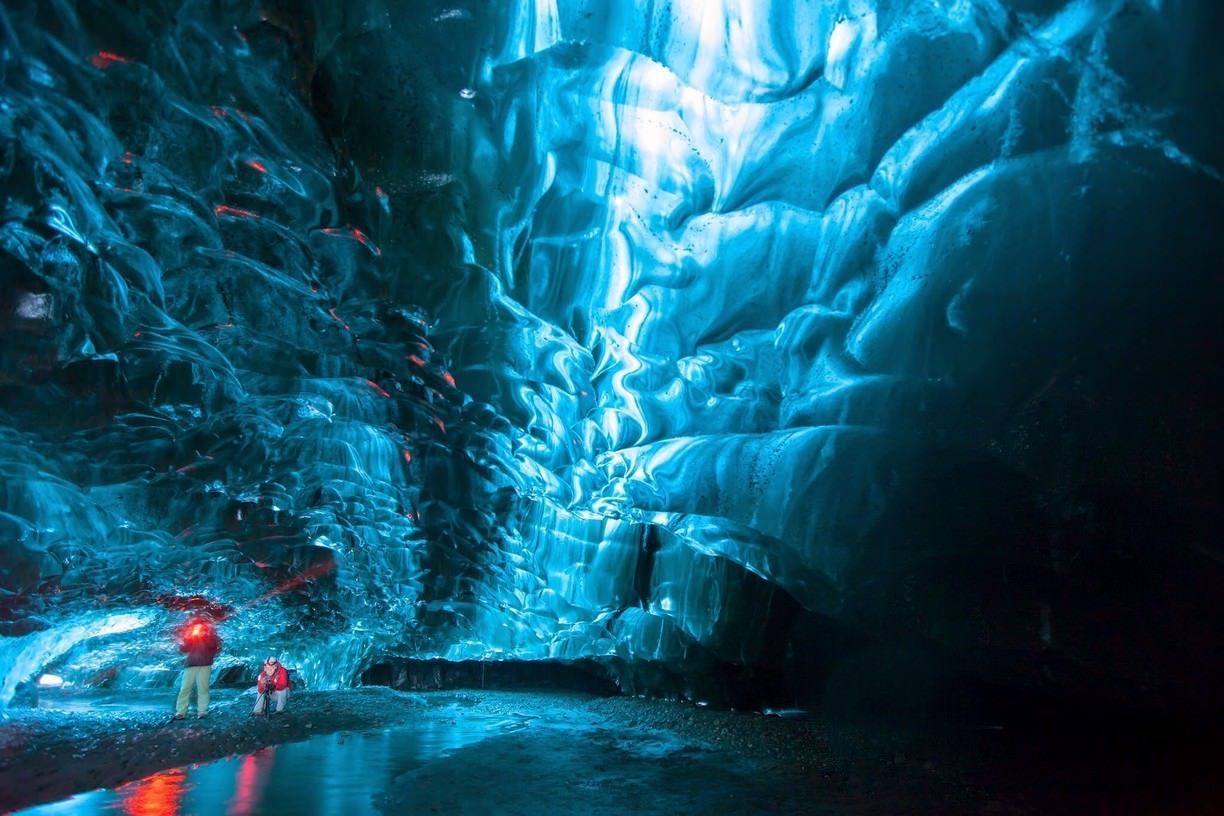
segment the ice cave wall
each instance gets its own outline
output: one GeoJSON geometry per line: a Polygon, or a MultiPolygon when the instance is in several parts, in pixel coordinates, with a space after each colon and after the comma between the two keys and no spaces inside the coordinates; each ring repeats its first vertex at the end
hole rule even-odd
{"type": "Polygon", "coordinates": [[[666,688],[723,700],[735,678],[808,704],[873,674],[911,685],[920,664],[1006,686],[1157,707],[1205,704],[1224,672],[1213,645],[1220,625],[1219,476],[1219,267],[1210,239],[1221,227],[1220,14],[1214,3],[1186,0],[502,2],[500,3],[146,4],[130,15],[98,2],[9,4],[3,13],[4,288],[0,295],[0,516],[7,686],[50,664],[82,680],[134,682],[171,664],[164,629],[192,606],[218,609],[233,661],[283,647],[315,683],[346,683],[378,656],[598,659],[632,690],[666,688]]]}
{"type": "Polygon", "coordinates": [[[590,352],[590,362],[534,385],[527,426],[537,458],[557,478],[527,536],[563,598],[564,654],[590,653],[589,608],[612,610],[608,648],[628,661],[693,665],[780,666],[800,698],[847,666],[847,684],[886,671],[901,689],[930,655],[972,676],[1013,688],[1050,689],[1103,702],[1207,703],[1221,666],[1208,656],[1222,615],[1212,596],[1222,574],[1212,531],[1219,517],[1218,428],[1220,267],[1209,244],[1220,223],[1220,115],[1208,100],[1222,70],[1205,31],[1220,31],[1220,11],[1203,3],[678,2],[511,3],[482,66],[471,145],[473,182],[475,246],[511,297],[590,352]],[[626,541],[591,513],[642,528],[626,541]],[[574,552],[574,531],[597,556],[574,552]],[[637,606],[624,596],[636,576],[637,606]],[[611,584],[601,563],[620,565],[611,584]]]}

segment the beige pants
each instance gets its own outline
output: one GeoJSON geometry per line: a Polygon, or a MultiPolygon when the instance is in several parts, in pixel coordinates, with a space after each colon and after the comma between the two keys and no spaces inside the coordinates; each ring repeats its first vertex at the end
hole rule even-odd
{"type": "Polygon", "coordinates": [[[271,701],[275,703],[275,712],[283,712],[289,689],[279,690],[274,690],[259,694],[252,713],[257,715],[263,713],[265,707],[268,703],[268,698],[271,697],[271,701]]]}
{"type": "Polygon", "coordinates": [[[185,716],[187,709],[192,687],[195,686],[197,697],[197,711],[199,716],[204,716],[207,712],[209,700],[209,684],[212,666],[203,666],[189,667],[185,670],[182,680],[176,706],[176,716],[185,716]]]}

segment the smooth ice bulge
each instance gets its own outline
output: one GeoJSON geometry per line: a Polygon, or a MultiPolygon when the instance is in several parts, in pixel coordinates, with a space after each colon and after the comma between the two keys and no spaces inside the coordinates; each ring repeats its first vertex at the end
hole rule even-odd
{"type": "Polygon", "coordinates": [[[91,636],[88,647],[8,662],[7,690],[48,667],[79,683],[106,669],[126,683],[163,664],[156,628],[205,603],[219,610],[231,661],[292,645],[311,684],[344,684],[384,656],[600,660],[631,689],[667,686],[713,700],[725,667],[783,675],[793,697],[811,699],[837,655],[812,643],[903,642],[988,680],[1172,701],[1206,686],[1181,674],[1219,622],[1206,610],[1222,561],[1207,532],[1221,484],[1207,452],[1218,446],[1214,319],[1220,301],[1207,240],[1222,201],[1213,81],[1220,11],[1205,0],[529,2],[308,5],[294,13],[183,4],[172,17],[149,9],[119,19],[98,2],[50,13],[34,2],[6,6],[3,14],[4,284],[0,297],[0,587],[8,656],[28,638],[113,612],[158,625],[91,636]],[[1164,645],[1164,668],[1153,674],[1107,636],[1141,626],[1164,645]]]}
{"type": "MultiPolygon", "coordinates": [[[[549,443],[525,449],[561,478],[543,499],[566,507],[523,533],[542,573],[570,569],[550,542],[576,534],[622,549],[620,576],[648,562],[652,580],[635,584],[637,609],[615,590],[582,601],[614,616],[592,652],[681,666],[701,653],[747,665],[792,661],[811,617],[792,624],[787,604],[876,633],[920,639],[993,679],[1036,671],[1057,683],[1083,683],[1092,663],[1117,659],[1085,609],[1112,606],[1088,576],[1132,548],[1084,523],[1164,473],[1181,468],[1197,443],[1154,438],[1137,426],[1179,377],[1208,318],[1181,298],[1209,284],[1196,226],[1219,202],[1220,149],[1199,140],[1202,94],[1188,72],[1209,46],[1190,31],[1216,19],[1201,3],[721,3],[519,4],[482,70],[485,85],[470,150],[480,212],[475,242],[512,297],[590,351],[580,389],[534,388],[529,433],[549,443]],[[640,541],[609,539],[583,519],[592,512],[640,527],[640,541]],[[1150,401],[1094,428],[1097,411],[1151,385],[1150,401]],[[786,654],[750,654],[762,627],[791,629],[786,654]],[[1185,320],[1197,327],[1139,348],[1138,326],[1185,320]],[[758,585],[778,602],[771,607],[741,591],[758,585]],[[1114,357],[1131,361],[1134,379],[1120,378],[1114,357]],[[1177,203],[1161,214],[1142,205],[1153,199],[1177,203]],[[1075,565],[1089,551],[1101,563],[1075,565]]],[[[1177,643],[1176,615],[1147,608],[1120,614],[1128,623],[1164,619],[1177,643]]],[[[1187,554],[1150,548],[1143,557],[1175,573],[1187,554]]],[[[1182,603],[1201,612],[1207,584],[1190,577],[1182,603]]],[[[1169,513],[1152,497],[1137,517],[1169,513]]]]}

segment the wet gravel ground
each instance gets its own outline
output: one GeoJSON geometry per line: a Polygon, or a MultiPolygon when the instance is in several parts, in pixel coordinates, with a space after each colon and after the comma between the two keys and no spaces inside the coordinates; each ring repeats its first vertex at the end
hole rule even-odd
{"type": "Polygon", "coordinates": [[[295,693],[286,714],[269,719],[249,717],[252,696],[219,692],[206,720],[170,721],[168,707],[174,692],[75,699],[71,710],[12,709],[0,728],[0,812],[58,800],[83,791],[114,787],[165,769],[248,753],[264,746],[303,740],[317,734],[364,731],[408,724],[445,728],[464,716],[517,718],[528,726],[464,746],[411,770],[375,798],[383,813],[655,813],[692,812],[830,814],[961,814],[1224,813],[1224,762],[1219,751],[1202,747],[1138,750],[1152,741],[1142,734],[1121,749],[1117,734],[1018,736],[997,726],[917,727],[823,722],[809,716],[774,716],[707,709],[668,701],[549,692],[469,691],[402,693],[383,688],[295,693]]]}

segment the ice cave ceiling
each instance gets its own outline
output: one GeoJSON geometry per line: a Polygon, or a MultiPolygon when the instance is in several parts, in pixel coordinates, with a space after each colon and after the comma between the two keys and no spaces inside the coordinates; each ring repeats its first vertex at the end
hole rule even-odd
{"type": "Polygon", "coordinates": [[[131,683],[174,662],[165,634],[185,610],[205,605],[221,618],[229,662],[282,649],[312,684],[345,684],[383,656],[594,659],[615,667],[630,689],[670,676],[699,698],[729,669],[818,685],[862,649],[893,647],[997,684],[1159,704],[1200,700],[1224,678],[1217,638],[1221,623],[1220,254],[1223,184],[1221,6],[1211,0],[444,0],[324,2],[16,0],[0,8],[0,165],[4,189],[0,245],[0,707],[38,670],[131,683]]]}

